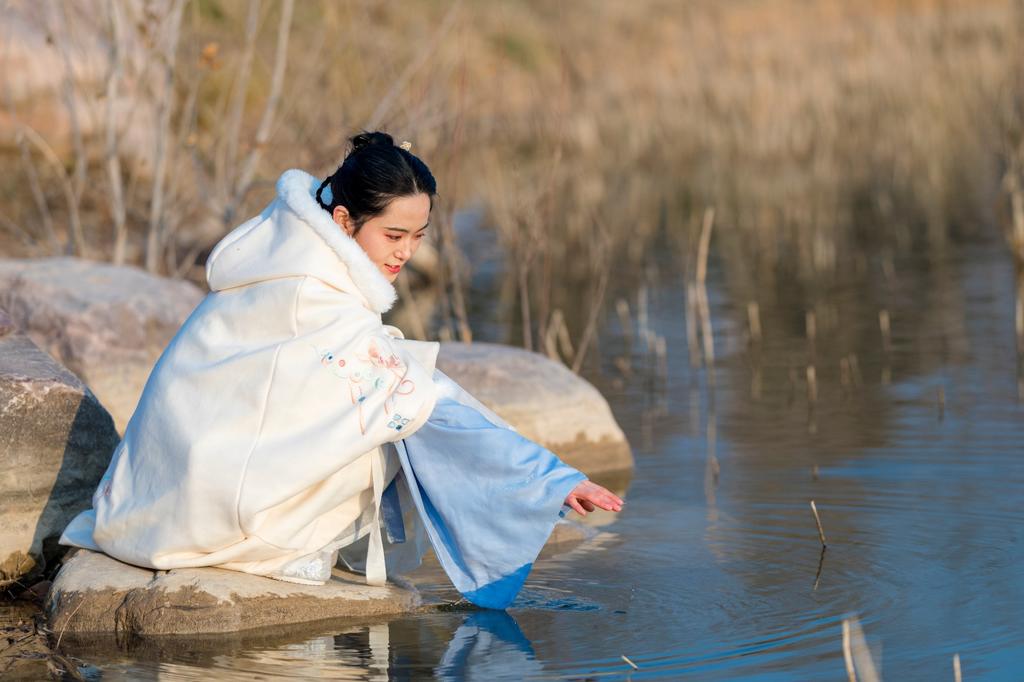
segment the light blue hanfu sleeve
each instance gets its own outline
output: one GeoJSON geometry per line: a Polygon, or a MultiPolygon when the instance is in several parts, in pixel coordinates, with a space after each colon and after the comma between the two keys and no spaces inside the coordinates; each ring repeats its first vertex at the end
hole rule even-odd
{"type": "Polygon", "coordinates": [[[427,422],[411,436],[394,443],[411,496],[437,558],[456,588],[466,599],[481,607],[503,609],[510,605],[522,586],[534,562],[563,511],[564,499],[586,476],[561,462],[551,451],[517,433],[440,372],[433,378],[440,388],[438,401],[427,422]]]}

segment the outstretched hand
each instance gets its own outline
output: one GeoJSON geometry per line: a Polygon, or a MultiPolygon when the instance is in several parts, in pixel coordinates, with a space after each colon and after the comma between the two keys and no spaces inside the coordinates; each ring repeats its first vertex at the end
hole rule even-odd
{"type": "Polygon", "coordinates": [[[565,499],[565,503],[582,516],[598,508],[616,512],[621,511],[624,501],[620,498],[603,487],[588,480],[585,480],[577,485],[565,499]]]}

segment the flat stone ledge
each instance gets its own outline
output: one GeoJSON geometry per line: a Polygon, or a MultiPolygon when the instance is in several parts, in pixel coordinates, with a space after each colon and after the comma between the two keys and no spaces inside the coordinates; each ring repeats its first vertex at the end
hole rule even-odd
{"type": "Polygon", "coordinates": [[[382,587],[367,586],[362,577],[336,569],[330,582],[322,586],[299,585],[217,568],[178,569],[169,571],[156,571],[130,566],[100,553],[79,550],[62,568],[47,597],[45,609],[52,631],[78,635],[116,634],[122,640],[138,637],[226,633],[342,618],[394,615],[414,611],[420,604],[419,593],[410,586],[389,584],[382,587]]]}

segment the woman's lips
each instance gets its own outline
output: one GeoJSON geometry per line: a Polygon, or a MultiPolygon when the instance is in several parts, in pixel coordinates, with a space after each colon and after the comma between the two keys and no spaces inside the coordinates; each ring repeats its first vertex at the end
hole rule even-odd
{"type": "Polygon", "coordinates": [[[385,264],[384,266],[386,270],[392,274],[396,274],[400,271],[402,266],[393,266],[385,264]]]}

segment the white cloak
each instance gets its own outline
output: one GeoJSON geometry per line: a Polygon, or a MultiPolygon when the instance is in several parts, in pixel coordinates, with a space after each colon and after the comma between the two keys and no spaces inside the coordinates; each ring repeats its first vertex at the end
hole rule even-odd
{"type": "Polygon", "coordinates": [[[432,377],[439,344],[404,340],[396,328],[383,325],[380,315],[394,303],[396,291],[363,251],[314,200],[320,181],[302,171],[289,170],[277,181],[277,197],[262,213],[234,229],[213,249],[206,266],[211,291],[184,323],[155,366],[124,435],[93,498],[93,508],[77,517],[63,534],[62,543],[99,550],[128,563],[156,569],[213,566],[278,577],[284,566],[329,546],[344,545],[370,533],[367,582],[384,581],[379,518],[380,494],[399,468],[392,449],[380,446],[411,434],[429,418],[437,397],[432,377]]]}

